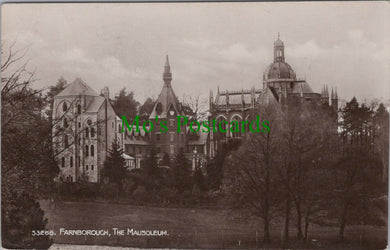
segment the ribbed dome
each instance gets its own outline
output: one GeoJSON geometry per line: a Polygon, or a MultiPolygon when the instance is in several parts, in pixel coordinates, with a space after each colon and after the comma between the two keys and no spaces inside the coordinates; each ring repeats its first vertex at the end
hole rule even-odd
{"type": "Polygon", "coordinates": [[[269,65],[264,73],[264,80],[279,79],[296,79],[296,75],[294,71],[291,66],[287,63],[283,62],[275,62],[269,65]]]}
{"type": "Polygon", "coordinates": [[[274,42],[274,46],[284,46],[283,40],[282,42],[279,38],[277,38],[279,39],[274,42]]]}

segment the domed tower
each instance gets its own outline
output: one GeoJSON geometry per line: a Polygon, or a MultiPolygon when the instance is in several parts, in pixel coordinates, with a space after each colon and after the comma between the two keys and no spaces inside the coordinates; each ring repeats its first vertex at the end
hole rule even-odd
{"type": "Polygon", "coordinates": [[[272,87],[279,93],[286,93],[293,88],[293,84],[296,80],[296,75],[294,71],[290,65],[285,62],[284,49],[284,43],[280,40],[279,33],[278,38],[274,43],[274,61],[267,68],[263,75],[263,89],[268,87],[272,87]]]}

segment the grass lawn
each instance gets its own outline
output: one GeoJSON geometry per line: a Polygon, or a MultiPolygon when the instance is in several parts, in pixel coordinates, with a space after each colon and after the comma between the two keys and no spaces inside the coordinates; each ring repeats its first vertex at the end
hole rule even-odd
{"type": "MultiPolygon", "coordinates": [[[[236,211],[217,209],[165,208],[136,206],[132,205],[94,202],[63,202],[57,205],[55,209],[50,205],[49,201],[41,201],[41,206],[48,220],[48,229],[52,229],[56,234],[53,238],[56,244],[99,245],[150,248],[206,248],[210,249],[233,248],[237,249],[242,248],[281,248],[281,231],[283,227],[278,224],[271,224],[271,230],[272,244],[262,245],[262,225],[260,220],[249,219],[240,217],[240,213],[236,211]],[[85,229],[108,230],[112,236],[75,236],[60,235],[60,228],[71,229],[85,229]],[[166,230],[169,236],[134,236],[126,234],[127,228],[137,230],[166,230]],[[125,236],[115,236],[112,231],[113,227],[125,230],[125,236]],[[256,231],[258,236],[256,241],[256,231]]],[[[283,247],[296,248],[331,249],[385,249],[387,244],[387,227],[357,226],[346,227],[346,242],[337,242],[338,227],[322,227],[311,225],[311,231],[309,231],[309,241],[305,243],[291,240],[288,244],[284,243],[283,247]]],[[[291,229],[290,235],[295,237],[295,232],[291,229]]]]}

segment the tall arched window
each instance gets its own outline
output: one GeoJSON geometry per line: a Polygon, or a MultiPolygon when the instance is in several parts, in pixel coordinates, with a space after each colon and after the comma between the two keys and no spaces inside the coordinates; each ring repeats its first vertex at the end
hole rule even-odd
{"type": "Polygon", "coordinates": [[[85,129],[85,137],[89,137],[89,129],[87,126],[85,129]]]}
{"type": "Polygon", "coordinates": [[[66,112],[68,108],[67,105],[67,104],[65,101],[63,104],[63,111],[66,112]]]}
{"type": "Polygon", "coordinates": [[[70,160],[70,166],[72,169],[73,165],[73,157],[71,155],[70,160]]]}
{"type": "Polygon", "coordinates": [[[87,144],[85,147],[85,156],[88,157],[89,155],[89,148],[87,144]]]}
{"type": "Polygon", "coordinates": [[[68,137],[66,134],[64,137],[64,140],[65,148],[68,148],[69,144],[68,137]]]}
{"type": "Polygon", "coordinates": [[[67,118],[64,118],[63,123],[63,127],[66,128],[68,127],[68,122],[67,118]]]}
{"type": "Polygon", "coordinates": [[[90,130],[91,137],[94,137],[95,135],[95,129],[92,127],[90,130]]]}
{"type": "Polygon", "coordinates": [[[61,160],[61,167],[64,168],[65,166],[65,157],[62,157],[61,160]]]}
{"type": "Polygon", "coordinates": [[[240,132],[242,128],[242,123],[240,117],[236,116],[231,120],[231,122],[230,127],[231,125],[231,131],[235,131],[231,133],[233,138],[241,137],[241,132],[240,132]]]}
{"type": "Polygon", "coordinates": [[[77,106],[77,113],[80,114],[81,114],[81,106],[79,103],[77,106]]]}
{"type": "Polygon", "coordinates": [[[216,126],[219,132],[218,133],[221,139],[222,138],[226,138],[228,131],[227,126],[226,122],[227,124],[226,118],[225,120],[222,116],[217,119],[216,126]],[[222,132],[221,130],[225,131],[227,132],[222,132]]]}
{"type": "Polygon", "coordinates": [[[92,158],[94,155],[94,145],[91,145],[90,150],[90,154],[92,158]]]}

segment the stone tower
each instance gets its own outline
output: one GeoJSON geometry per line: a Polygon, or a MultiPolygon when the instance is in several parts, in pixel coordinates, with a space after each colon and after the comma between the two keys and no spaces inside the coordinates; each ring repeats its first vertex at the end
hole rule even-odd
{"type": "Polygon", "coordinates": [[[171,159],[172,159],[176,151],[181,147],[186,147],[186,128],[183,126],[180,132],[177,132],[177,116],[183,116],[182,104],[179,102],[177,97],[174,92],[171,84],[172,78],[168,56],[167,55],[162,76],[164,83],[163,87],[155,103],[149,118],[155,126],[151,132],[151,142],[156,147],[157,153],[161,154],[165,153],[169,154],[171,159]],[[162,121],[166,122],[167,130],[164,127],[160,126],[162,121]],[[155,118],[158,117],[158,120],[155,118]]]}

